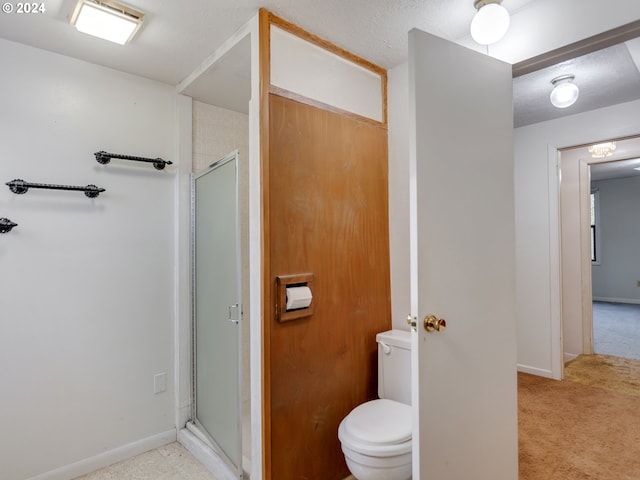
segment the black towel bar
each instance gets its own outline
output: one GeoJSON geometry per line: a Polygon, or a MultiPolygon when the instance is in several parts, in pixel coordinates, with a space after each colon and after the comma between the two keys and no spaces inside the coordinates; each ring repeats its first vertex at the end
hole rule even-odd
{"type": "Polygon", "coordinates": [[[14,194],[25,194],[30,188],[45,189],[59,190],[78,191],[83,191],[86,196],[93,199],[106,190],[95,185],[91,184],[84,186],[74,186],[68,185],[46,184],[25,182],[23,179],[16,179],[6,183],[14,194]]]}
{"type": "Polygon", "coordinates": [[[127,155],[116,154],[110,153],[103,151],[99,151],[94,154],[98,163],[102,164],[106,164],[110,163],[111,159],[119,159],[137,161],[141,162],[152,163],[155,169],[160,170],[164,169],[166,165],[171,165],[173,162],[159,158],[154,159],[127,155]]]}

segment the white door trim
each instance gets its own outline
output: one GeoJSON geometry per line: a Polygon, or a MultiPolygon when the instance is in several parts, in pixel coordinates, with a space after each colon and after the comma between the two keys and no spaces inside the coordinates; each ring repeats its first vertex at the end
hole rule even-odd
{"type": "Polygon", "coordinates": [[[561,223],[560,212],[560,176],[559,163],[560,153],[556,146],[548,145],[549,200],[549,230],[550,236],[549,253],[549,277],[550,319],[551,335],[550,339],[551,345],[551,376],[558,381],[564,377],[564,355],[562,330],[562,272],[560,259],[561,245],[561,238],[560,227],[561,223]]]}

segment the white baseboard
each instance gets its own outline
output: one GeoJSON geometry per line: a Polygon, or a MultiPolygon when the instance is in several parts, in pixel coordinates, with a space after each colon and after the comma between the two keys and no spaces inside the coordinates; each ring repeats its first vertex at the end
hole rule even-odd
{"type": "Polygon", "coordinates": [[[640,299],[623,299],[619,298],[599,297],[593,297],[593,301],[605,302],[614,303],[638,304],[640,304],[640,299]]]}
{"type": "Polygon", "coordinates": [[[553,374],[550,370],[542,369],[535,367],[528,366],[526,365],[518,364],[516,369],[520,372],[548,378],[554,378],[553,374]]]}
{"type": "Polygon", "coordinates": [[[177,437],[176,430],[172,429],[128,444],[99,454],[36,476],[32,477],[27,480],[69,480],[92,472],[154,449],[176,441],[177,437]]]}
{"type": "Polygon", "coordinates": [[[227,465],[216,453],[209,445],[189,430],[183,427],[178,433],[178,441],[201,463],[214,475],[217,480],[237,480],[227,465]]]}

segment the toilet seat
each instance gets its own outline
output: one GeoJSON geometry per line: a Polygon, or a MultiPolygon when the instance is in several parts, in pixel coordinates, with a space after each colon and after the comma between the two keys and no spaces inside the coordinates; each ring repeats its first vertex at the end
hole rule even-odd
{"type": "Polygon", "coordinates": [[[399,455],[411,451],[412,444],[411,440],[412,432],[412,412],[410,406],[389,399],[378,399],[363,404],[355,408],[340,424],[338,434],[340,441],[350,449],[365,455],[378,456],[382,457],[399,455]]]}

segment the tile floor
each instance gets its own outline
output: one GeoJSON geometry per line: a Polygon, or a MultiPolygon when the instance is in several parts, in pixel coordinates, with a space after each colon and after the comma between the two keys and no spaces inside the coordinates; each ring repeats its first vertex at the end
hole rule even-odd
{"type": "MultiPolygon", "coordinates": [[[[79,477],[73,480],[217,480],[214,476],[187,451],[183,446],[176,442],[145,453],[86,475],[79,477]]],[[[352,475],[344,480],[356,480],[352,475]]]]}
{"type": "Polygon", "coordinates": [[[203,466],[183,447],[178,442],[170,444],[134,457],[130,459],[77,478],[76,480],[216,480],[214,476],[203,466]]]}

